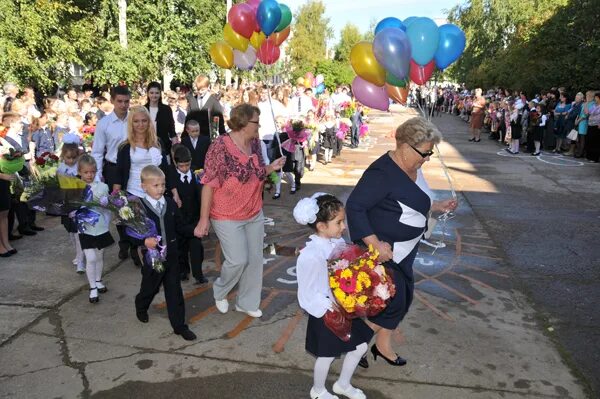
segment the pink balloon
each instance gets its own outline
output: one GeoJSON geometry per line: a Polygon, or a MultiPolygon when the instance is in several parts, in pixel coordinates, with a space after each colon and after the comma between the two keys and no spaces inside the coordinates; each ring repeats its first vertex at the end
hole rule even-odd
{"type": "Polygon", "coordinates": [[[384,111],[387,111],[389,107],[389,98],[385,86],[379,87],[365,80],[358,76],[356,76],[352,83],[352,91],[357,100],[368,107],[384,111]]]}
{"type": "Polygon", "coordinates": [[[257,56],[256,51],[253,47],[249,46],[246,52],[242,52],[236,49],[233,50],[234,58],[234,63],[237,68],[241,70],[248,70],[252,69],[257,60],[257,56]]]}
{"type": "Polygon", "coordinates": [[[269,38],[263,42],[257,53],[257,57],[262,63],[266,65],[270,65],[274,63],[279,59],[280,55],[280,51],[279,47],[275,45],[271,38],[269,38]]]}
{"type": "Polygon", "coordinates": [[[247,0],[246,3],[248,5],[253,8],[255,15],[257,10],[260,4],[261,0],[247,0]]]}
{"type": "Polygon", "coordinates": [[[228,21],[235,32],[248,39],[251,37],[257,24],[256,19],[256,13],[249,4],[241,3],[233,6],[228,13],[228,21]]]}

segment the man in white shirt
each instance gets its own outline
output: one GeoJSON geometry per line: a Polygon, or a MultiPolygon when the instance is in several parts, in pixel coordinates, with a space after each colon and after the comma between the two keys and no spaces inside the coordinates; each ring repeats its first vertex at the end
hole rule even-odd
{"type": "Polygon", "coordinates": [[[296,95],[290,101],[290,108],[291,116],[298,119],[304,119],[309,110],[314,110],[312,100],[306,93],[307,90],[312,90],[309,88],[305,89],[304,87],[298,85],[296,95]]]}

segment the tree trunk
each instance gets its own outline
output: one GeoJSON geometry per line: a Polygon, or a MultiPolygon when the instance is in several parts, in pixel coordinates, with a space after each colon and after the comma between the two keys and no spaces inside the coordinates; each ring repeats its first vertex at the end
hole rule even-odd
{"type": "Polygon", "coordinates": [[[127,7],[127,0],[118,0],[119,18],[119,41],[122,47],[126,49],[128,45],[127,38],[127,17],[126,13],[127,7]]]}

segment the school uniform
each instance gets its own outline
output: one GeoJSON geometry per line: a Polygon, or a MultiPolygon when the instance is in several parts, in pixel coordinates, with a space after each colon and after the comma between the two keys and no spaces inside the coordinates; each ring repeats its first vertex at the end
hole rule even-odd
{"type": "Polygon", "coordinates": [[[195,139],[193,139],[187,134],[181,138],[181,144],[187,148],[190,152],[192,157],[191,162],[191,170],[193,171],[204,168],[204,164],[206,155],[208,151],[210,144],[210,137],[201,135],[195,139]]]}
{"type": "MultiPolygon", "coordinates": [[[[110,223],[112,216],[110,211],[96,207],[92,207],[91,210],[99,214],[98,220],[94,225],[84,224],[86,230],[82,233],[78,234],[82,250],[91,249],[101,250],[110,246],[115,242],[110,233],[109,230],[110,223]]],[[[100,182],[94,182],[90,185],[94,198],[96,200],[109,194],[108,186],[104,183],[100,182]]]]}
{"type": "Polygon", "coordinates": [[[358,318],[352,320],[351,337],[348,342],[344,342],[325,326],[323,317],[328,310],[332,308],[335,300],[330,288],[327,261],[331,253],[336,246],[344,243],[344,239],[326,239],[313,233],[298,257],[296,268],[298,283],[298,300],[301,308],[309,314],[309,318],[307,326],[305,346],[306,351],[317,357],[338,357],[343,354],[355,350],[358,345],[369,342],[374,334],[372,329],[368,327],[362,319],[358,318]]]}
{"type": "Polygon", "coordinates": [[[193,231],[199,220],[200,214],[201,194],[202,186],[195,175],[190,171],[185,174],[181,173],[173,164],[169,169],[169,176],[167,180],[169,184],[169,192],[173,189],[177,189],[178,194],[182,204],[180,211],[183,223],[188,226],[188,234],[178,234],[177,238],[178,242],[179,260],[180,273],[182,278],[187,276],[191,271],[193,277],[198,281],[204,281],[204,276],[202,270],[202,265],[204,257],[204,250],[201,238],[193,236],[193,231]]]}
{"type": "MultiPolygon", "coordinates": [[[[156,224],[157,232],[161,237],[161,245],[166,245],[166,259],[163,263],[165,271],[159,272],[153,269],[147,262],[144,255],[143,264],[141,269],[142,277],[140,290],[135,299],[136,313],[146,313],[161,285],[163,286],[169,319],[175,333],[181,333],[188,330],[185,320],[185,307],[181,284],[178,260],[177,233],[188,234],[185,230],[185,226],[182,222],[180,214],[174,201],[170,198],[162,197],[158,201],[147,196],[141,199],[147,215],[156,224]]],[[[143,246],[143,241],[130,238],[135,246],[143,246]]]]}

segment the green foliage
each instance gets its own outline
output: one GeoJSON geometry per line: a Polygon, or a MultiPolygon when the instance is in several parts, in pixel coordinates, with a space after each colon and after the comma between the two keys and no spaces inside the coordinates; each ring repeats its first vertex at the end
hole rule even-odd
{"type": "Polygon", "coordinates": [[[457,80],[465,83],[470,87],[490,87],[499,86],[525,90],[531,94],[542,89],[564,86],[573,90],[583,90],[600,87],[600,67],[597,61],[600,57],[600,33],[596,19],[600,12],[600,2],[591,0],[558,0],[550,2],[538,0],[474,0],[464,5],[455,7],[449,11],[448,19],[462,28],[467,36],[467,48],[459,60],[448,71],[457,80]]]}
{"type": "Polygon", "coordinates": [[[349,62],[350,53],[353,46],[357,43],[362,40],[362,36],[359,29],[355,24],[348,23],[341,29],[340,36],[340,40],[335,49],[335,53],[334,60],[342,62],[349,62]]]}
{"type": "Polygon", "coordinates": [[[348,61],[344,62],[331,60],[322,60],[317,63],[315,70],[315,74],[323,74],[326,87],[332,91],[337,85],[350,85],[355,75],[348,61]]]}
{"type": "Polygon", "coordinates": [[[327,46],[326,41],[333,36],[333,32],[329,24],[329,18],[325,17],[325,6],[323,2],[319,0],[309,0],[299,8],[294,16],[292,29],[293,35],[289,40],[289,49],[291,71],[294,79],[305,74],[307,72],[313,72],[318,62],[326,59],[327,46]]]}

